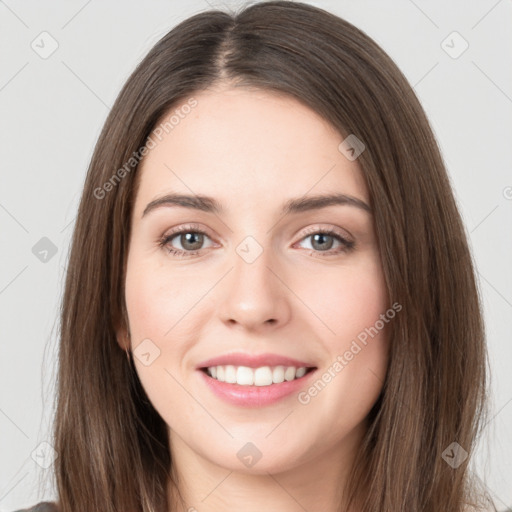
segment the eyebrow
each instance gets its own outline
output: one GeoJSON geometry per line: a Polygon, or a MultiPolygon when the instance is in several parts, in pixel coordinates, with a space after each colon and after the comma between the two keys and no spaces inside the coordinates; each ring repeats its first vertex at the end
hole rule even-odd
{"type": "MultiPolygon", "coordinates": [[[[307,196],[288,200],[282,207],[281,214],[285,215],[308,211],[321,209],[333,205],[345,205],[355,207],[372,215],[372,209],[367,203],[360,199],[346,194],[334,193],[334,194],[307,196]]],[[[217,200],[212,197],[201,195],[168,194],[152,201],[147,205],[142,215],[142,218],[155,209],[162,207],[175,207],[175,206],[203,211],[208,213],[223,214],[225,210],[217,200]]]]}

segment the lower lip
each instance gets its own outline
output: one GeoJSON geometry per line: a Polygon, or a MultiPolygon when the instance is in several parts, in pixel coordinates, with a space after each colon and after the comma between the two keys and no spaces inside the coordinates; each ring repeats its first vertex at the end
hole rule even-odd
{"type": "Polygon", "coordinates": [[[233,405],[245,407],[260,407],[270,405],[292,394],[297,393],[306,385],[310,378],[316,371],[316,369],[309,372],[302,377],[294,380],[266,386],[247,386],[222,382],[210,377],[204,370],[198,370],[205,382],[214,394],[223,400],[233,405]]]}

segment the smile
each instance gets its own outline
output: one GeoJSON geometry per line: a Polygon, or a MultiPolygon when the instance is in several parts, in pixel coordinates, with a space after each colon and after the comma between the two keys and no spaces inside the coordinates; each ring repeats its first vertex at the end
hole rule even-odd
{"type": "Polygon", "coordinates": [[[255,368],[245,366],[223,365],[207,367],[206,370],[207,374],[218,381],[243,386],[268,386],[298,379],[304,376],[308,371],[312,371],[314,368],[287,366],[279,365],[274,367],[266,366],[255,368]]]}
{"type": "Polygon", "coordinates": [[[297,367],[283,367],[285,366],[251,368],[242,366],[226,365],[202,368],[197,372],[206,386],[207,391],[224,402],[239,407],[262,407],[271,405],[290,396],[295,396],[302,390],[310,385],[311,376],[315,374],[317,368],[297,367]],[[227,382],[226,377],[229,379],[235,382],[227,382]]]}

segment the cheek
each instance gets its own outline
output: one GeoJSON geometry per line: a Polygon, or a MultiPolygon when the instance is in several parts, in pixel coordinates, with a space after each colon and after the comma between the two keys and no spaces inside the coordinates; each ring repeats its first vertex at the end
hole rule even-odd
{"type": "Polygon", "coordinates": [[[320,423],[327,422],[333,426],[332,435],[335,437],[350,430],[354,426],[364,419],[380,394],[385,378],[388,359],[388,343],[387,334],[388,326],[395,314],[392,310],[388,317],[385,313],[391,309],[388,304],[386,287],[379,263],[376,258],[367,261],[358,268],[341,268],[338,272],[326,274],[324,287],[315,286],[310,287],[307,296],[311,297],[310,307],[321,319],[319,332],[324,333],[322,337],[324,346],[329,355],[327,364],[318,372],[317,380],[301,396],[299,402],[309,408],[314,408],[320,423]]]}
{"type": "Polygon", "coordinates": [[[324,274],[318,274],[314,280],[308,279],[302,289],[303,296],[309,299],[304,301],[318,318],[320,327],[325,326],[325,339],[331,349],[343,350],[350,345],[350,341],[372,325],[387,311],[388,305],[386,286],[378,260],[374,257],[369,257],[355,266],[340,267],[339,269],[326,269],[324,274]]]}
{"type": "MultiPolygon", "coordinates": [[[[154,257],[145,257],[134,252],[129,259],[125,287],[126,304],[132,337],[132,343],[135,344],[146,338],[154,339],[157,344],[171,337],[175,325],[184,317],[197,300],[197,294],[191,285],[190,277],[183,272],[170,271],[161,265],[155,264],[154,257]]],[[[181,329],[182,324],[178,324],[181,329]]]]}
{"type": "Polygon", "coordinates": [[[173,310],[171,306],[175,300],[173,297],[174,293],[172,289],[167,289],[162,282],[155,279],[150,274],[146,273],[137,273],[136,275],[128,273],[126,283],[126,303],[132,338],[132,344],[135,345],[144,338],[159,339],[171,325],[172,318],[169,313],[173,310]]]}
{"type": "MultiPolygon", "coordinates": [[[[147,395],[155,408],[166,420],[170,421],[166,414],[173,410],[187,411],[186,404],[190,398],[177,381],[181,381],[179,366],[189,348],[191,336],[187,332],[189,325],[187,313],[197,301],[197,295],[188,291],[187,282],[184,276],[175,272],[171,273],[162,268],[148,257],[146,258],[134,250],[129,259],[125,287],[125,293],[131,338],[131,345],[136,372],[147,395]]],[[[188,412],[183,412],[181,416],[186,417],[188,412]]]]}

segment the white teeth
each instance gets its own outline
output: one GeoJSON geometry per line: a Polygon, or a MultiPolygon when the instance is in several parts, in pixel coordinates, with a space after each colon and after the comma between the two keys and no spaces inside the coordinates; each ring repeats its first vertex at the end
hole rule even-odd
{"type": "Polygon", "coordinates": [[[272,372],[271,368],[267,366],[268,367],[261,367],[254,370],[254,384],[257,386],[267,386],[272,384],[273,382],[272,376],[272,372]]]}
{"type": "Polygon", "coordinates": [[[237,381],[237,371],[234,365],[226,365],[225,368],[225,382],[230,383],[236,383],[237,381]]]}
{"type": "Polygon", "coordinates": [[[299,378],[305,375],[306,371],[306,368],[304,367],[300,367],[302,368],[298,368],[296,372],[296,377],[299,378]]]}
{"type": "Polygon", "coordinates": [[[241,385],[253,385],[254,383],[254,373],[251,368],[241,366],[237,368],[236,375],[236,383],[240,384],[241,385]]]}
{"type": "Polygon", "coordinates": [[[285,380],[290,381],[294,379],[295,377],[296,369],[293,367],[289,367],[287,368],[286,369],[284,375],[285,380]]]}
{"type": "Polygon", "coordinates": [[[276,366],[273,370],[272,379],[274,384],[275,383],[280,383],[284,382],[284,380],[285,370],[283,366],[276,366]]]}
{"type": "Polygon", "coordinates": [[[297,368],[292,366],[288,367],[280,366],[272,367],[266,366],[257,368],[253,368],[242,366],[222,365],[218,366],[208,367],[207,371],[208,375],[222,382],[248,386],[267,386],[293,380],[302,377],[306,374],[306,367],[301,367],[297,368]]]}

